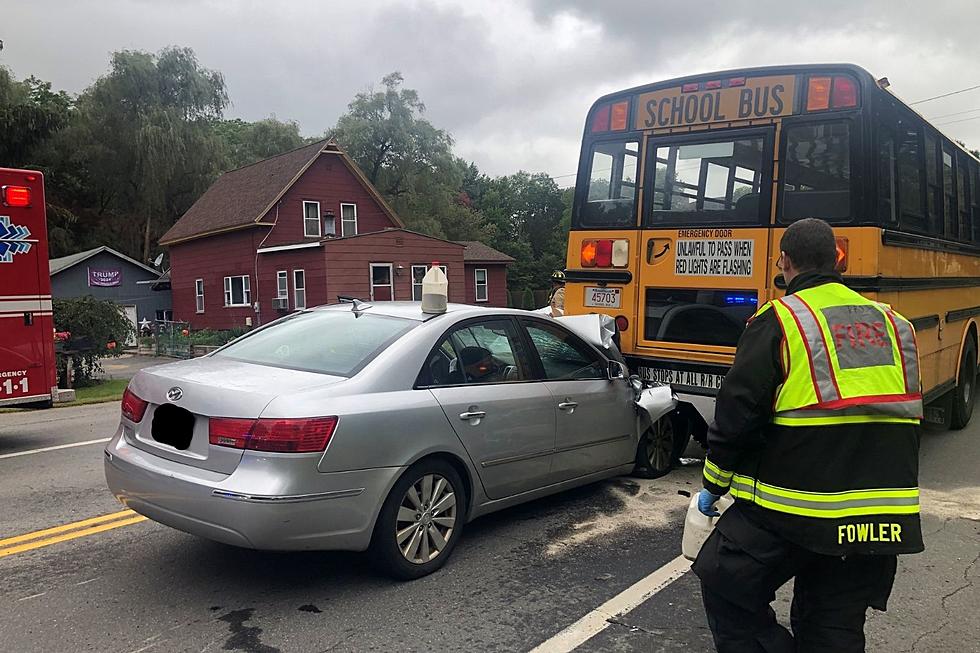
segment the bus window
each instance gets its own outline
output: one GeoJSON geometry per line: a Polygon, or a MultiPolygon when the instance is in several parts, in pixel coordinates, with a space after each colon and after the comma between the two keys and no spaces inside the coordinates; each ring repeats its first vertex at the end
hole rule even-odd
{"type": "Polygon", "coordinates": [[[639,146],[638,141],[630,141],[602,142],[594,144],[590,163],[586,197],[578,217],[577,226],[586,227],[635,227],[635,207],[639,146]]]}
{"type": "Polygon", "coordinates": [[[847,221],[851,215],[851,179],[849,123],[842,121],[823,123],[806,123],[787,126],[784,131],[785,148],[780,220],[787,223],[810,217],[820,218],[832,222],[847,221]]]}
{"type": "Polygon", "coordinates": [[[693,137],[680,143],[651,144],[648,162],[655,163],[652,200],[645,211],[644,227],[678,224],[765,223],[768,203],[768,185],[765,181],[771,164],[771,157],[765,157],[765,136],[759,135],[744,138],[721,140],[717,137],[703,136],[693,137]]]}
{"type": "Polygon", "coordinates": [[[939,150],[936,137],[931,134],[926,134],[925,141],[925,158],[927,189],[927,201],[928,231],[936,235],[943,235],[943,228],[941,220],[942,188],[940,184],[939,163],[939,150]]]}
{"type": "Polygon", "coordinates": [[[972,237],[972,232],[970,211],[969,176],[969,167],[968,158],[962,153],[957,156],[956,175],[957,183],[956,194],[957,192],[958,235],[959,239],[969,241],[972,237]]]}
{"type": "Polygon", "coordinates": [[[971,172],[971,190],[972,212],[972,226],[973,228],[972,239],[974,243],[980,245],[980,165],[971,160],[970,166],[971,172]]]}
{"type": "Polygon", "coordinates": [[[943,189],[943,201],[945,224],[944,235],[949,238],[956,238],[958,235],[957,220],[957,212],[954,179],[953,153],[946,147],[944,147],[942,153],[943,189]]]}
{"type": "Polygon", "coordinates": [[[920,130],[918,126],[903,120],[901,126],[898,153],[898,186],[901,228],[921,232],[928,231],[924,202],[922,172],[922,150],[920,144],[920,130]]]}
{"type": "Polygon", "coordinates": [[[748,321],[757,309],[758,294],[753,291],[729,291],[721,290],[648,288],[646,292],[645,339],[654,341],[735,347],[748,321]]]}
{"type": "Polygon", "coordinates": [[[878,206],[879,220],[884,223],[889,223],[893,224],[897,222],[897,202],[895,137],[890,129],[883,127],[879,133],[878,158],[878,206]]]}

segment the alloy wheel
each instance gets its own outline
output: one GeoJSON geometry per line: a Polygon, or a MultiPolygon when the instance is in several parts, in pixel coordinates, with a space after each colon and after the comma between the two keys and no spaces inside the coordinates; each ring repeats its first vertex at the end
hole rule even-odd
{"type": "Polygon", "coordinates": [[[396,517],[395,532],[397,545],[405,559],[415,564],[423,564],[431,561],[443,552],[453,536],[457,517],[456,494],[454,488],[446,478],[438,474],[426,474],[409,487],[402,499],[396,517]]]}
{"type": "Polygon", "coordinates": [[[664,469],[670,466],[673,453],[674,439],[673,427],[670,419],[663,418],[651,425],[648,433],[649,443],[647,447],[647,455],[650,468],[658,470],[664,469]]]}

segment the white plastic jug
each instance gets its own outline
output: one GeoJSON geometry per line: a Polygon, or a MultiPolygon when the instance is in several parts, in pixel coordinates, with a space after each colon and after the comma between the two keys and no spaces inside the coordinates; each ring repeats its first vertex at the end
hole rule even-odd
{"type": "Polygon", "coordinates": [[[448,280],[437,261],[433,261],[430,268],[423,277],[422,284],[422,295],[421,304],[422,312],[433,314],[446,312],[448,299],[448,280]]]}
{"type": "MultiPolygon", "coordinates": [[[[697,556],[701,548],[711,533],[719,517],[709,517],[700,512],[698,508],[698,495],[696,492],[691,500],[686,516],[682,538],[682,553],[685,558],[693,561],[697,556]]],[[[715,504],[715,507],[721,515],[734,501],[729,494],[724,494],[715,504]]]]}

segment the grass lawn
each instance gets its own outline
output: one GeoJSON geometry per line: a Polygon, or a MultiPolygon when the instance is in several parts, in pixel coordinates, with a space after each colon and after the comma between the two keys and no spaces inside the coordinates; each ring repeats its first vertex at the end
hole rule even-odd
{"type": "Polygon", "coordinates": [[[72,406],[121,400],[123,393],[129,382],[127,379],[114,379],[94,385],[76,389],[76,401],[57,405],[58,407],[67,406],[72,406]]]}

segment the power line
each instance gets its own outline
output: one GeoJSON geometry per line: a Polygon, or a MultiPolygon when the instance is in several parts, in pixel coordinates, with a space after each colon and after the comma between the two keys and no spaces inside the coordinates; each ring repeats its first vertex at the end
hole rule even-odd
{"type": "Polygon", "coordinates": [[[931,120],[935,120],[950,117],[971,113],[975,112],[980,111],[980,108],[975,108],[973,109],[935,116],[931,116],[926,119],[931,120]]]}
{"type": "Polygon", "coordinates": [[[959,123],[980,119],[980,116],[973,116],[973,117],[945,122],[941,123],[937,123],[935,126],[941,126],[959,123]]]}
{"type": "Polygon", "coordinates": [[[977,89],[980,89],[980,85],[977,85],[954,91],[931,97],[921,100],[909,103],[909,105],[914,105],[923,103],[951,96],[977,89]]]}

